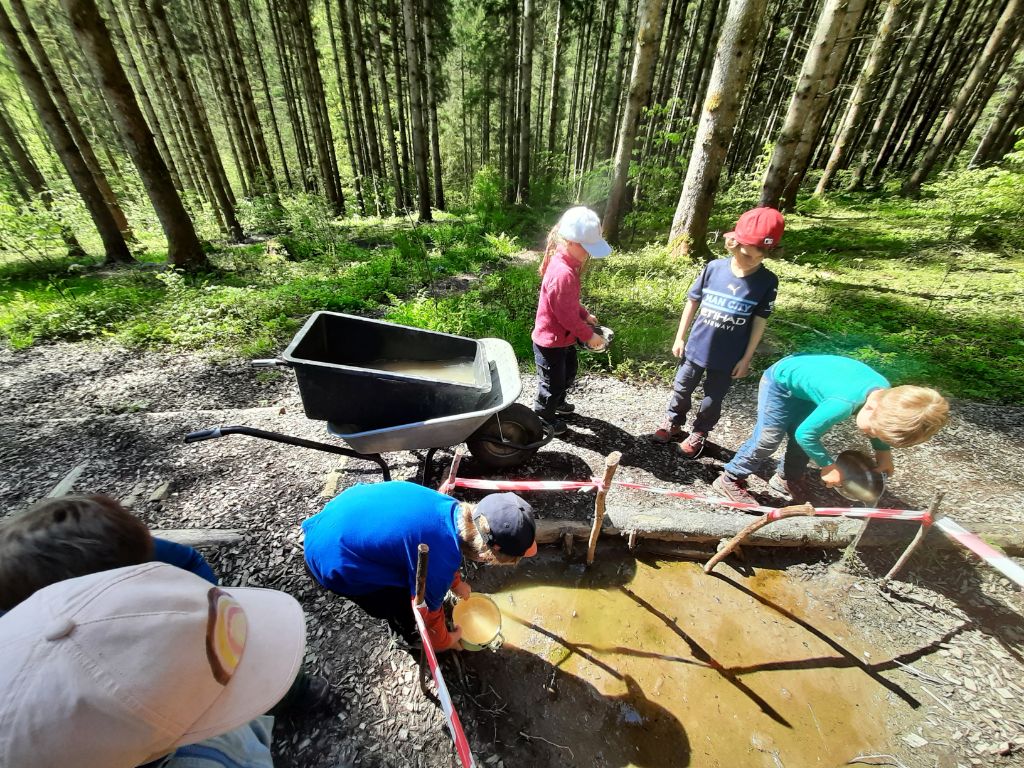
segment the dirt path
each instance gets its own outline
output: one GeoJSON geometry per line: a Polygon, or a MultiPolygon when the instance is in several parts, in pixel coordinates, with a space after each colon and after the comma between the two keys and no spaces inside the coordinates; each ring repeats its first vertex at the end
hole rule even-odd
{"type": "MultiPolygon", "coordinates": [[[[239,436],[192,445],[181,443],[186,432],[216,425],[243,424],[318,440],[326,439],[321,424],[305,419],[291,375],[255,373],[243,361],[214,359],[201,355],[140,353],[102,344],[58,344],[15,353],[0,350],[0,384],[6,417],[0,429],[0,507],[9,514],[40,497],[79,462],[89,462],[75,488],[136,499],[135,511],[155,528],[220,527],[244,529],[245,545],[207,552],[226,584],[267,586],[291,592],[303,603],[309,617],[309,666],[332,679],[337,709],[301,722],[280,723],[275,740],[278,766],[452,766],[450,740],[436,709],[418,690],[415,662],[379,626],[348,603],[319,591],[303,572],[298,524],[322,507],[325,478],[335,471],[339,487],[379,479],[373,464],[239,436]]],[[[915,697],[917,708],[893,703],[894,754],[906,766],[1024,765],[1024,599],[1003,578],[966,557],[925,548],[909,565],[902,580],[883,592],[875,578],[886,563],[870,563],[851,574],[838,571],[822,553],[754,554],[743,570],[784,569],[789,576],[806,580],[807,594],[855,627],[866,642],[885,651],[877,672],[915,697]]],[[[585,479],[611,449],[624,451],[620,479],[699,490],[708,488],[728,451],[746,437],[752,425],[756,381],[746,380],[735,389],[714,439],[721,447],[696,462],[680,462],[669,448],[654,446],[641,436],[659,421],[667,389],[589,376],[574,397],[582,414],[572,422],[572,432],[516,471],[515,477],[585,479]]],[[[928,445],[897,453],[897,470],[886,503],[918,509],[926,505],[936,487],[946,489],[946,509],[966,527],[998,519],[1009,531],[1024,532],[1024,409],[956,402],[951,426],[928,445]]],[[[506,711],[485,697],[488,665],[502,656],[465,656],[461,665],[446,662],[456,701],[480,760],[486,765],[573,765],[564,751],[529,737],[531,722],[543,713],[506,711]]],[[[593,501],[583,493],[532,498],[541,516],[587,519],[593,501]]],[[[397,480],[417,473],[418,458],[410,453],[388,456],[397,480]]],[[[613,503],[641,506],[650,502],[625,493],[613,503]]],[[[741,582],[750,574],[726,568],[727,576],[741,582]]],[[[466,475],[478,471],[470,458],[464,464],[466,475]]],[[[533,379],[525,378],[524,393],[533,395],[533,379]]]]}

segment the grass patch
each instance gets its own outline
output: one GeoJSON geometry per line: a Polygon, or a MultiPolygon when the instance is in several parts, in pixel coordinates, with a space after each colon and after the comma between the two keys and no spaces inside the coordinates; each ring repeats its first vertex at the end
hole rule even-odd
{"type": "MultiPolygon", "coordinates": [[[[246,357],[278,352],[310,312],[331,310],[381,316],[395,322],[474,337],[494,336],[509,340],[525,367],[532,367],[531,332],[540,280],[534,264],[509,259],[526,244],[538,246],[556,211],[483,207],[472,215],[439,214],[437,223],[415,227],[409,219],[352,218],[334,222],[319,201],[308,196],[285,202],[280,210],[249,210],[250,227],[283,225],[288,233],[264,244],[227,248],[211,255],[216,272],[196,277],[147,267],[102,271],[80,260],[57,258],[0,260],[0,338],[17,348],[52,339],[112,338],[137,347],[215,348],[246,357]],[[465,293],[425,290],[447,276],[464,274],[480,276],[465,293]]],[[[927,383],[952,396],[1024,404],[1024,175],[998,169],[946,175],[916,202],[881,194],[845,194],[801,202],[800,213],[788,215],[784,249],[767,262],[780,278],[779,300],[758,366],[795,351],[847,354],[872,364],[896,383],[927,383]]],[[[608,353],[582,355],[583,369],[668,380],[676,367],[669,350],[687,289],[702,265],[670,259],[662,246],[671,215],[668,211],[659,225],[656,213],[644,213],[654,245],[639,242],[588,268],[584,281],[584,301],[593,313],[616,331],[616,343],[608,353]]],[[[741,185],[723,195],[711,224],[724,232],[750,203],[741,185]]]]}

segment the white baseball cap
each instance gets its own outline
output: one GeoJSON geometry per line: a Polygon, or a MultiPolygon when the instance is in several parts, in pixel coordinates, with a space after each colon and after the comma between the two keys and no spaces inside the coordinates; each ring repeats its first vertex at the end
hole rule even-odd
{"type": "Polygon", "coordinates": [[[283,697],[296,678],[305,650],[305,621],[300,605],[287,594],[267,589],[214,587],[194,574],[163,563],[148,563],[57,582],[37,592],[0,618],[0,765],[40,768],[133,768],[167,754],[179,747],[226,733],[265,713],[283,697]]]}
{"type": "Polygon", "coordinates": [[[595,212],[585,207],[579,206],[568,209],[559,220],[557,231],[559,235],[566,240],[579,243],[588,253],[592,258],[601,259],[607,257],[611,252],[612,248],[603,237],[600,219],[595,212]]]}

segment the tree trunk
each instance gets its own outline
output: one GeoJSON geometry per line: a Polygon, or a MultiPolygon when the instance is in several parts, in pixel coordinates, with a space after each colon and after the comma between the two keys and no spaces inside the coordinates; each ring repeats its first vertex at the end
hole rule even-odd
{"type": "Polygon", "coordinates": [[[286,184],[289,188],[293,185],[272,95],[269,86],[269,81],[263,59],[263,42],[257,32],[253,17],[250,0],[241,0],[242,11],[252,42],[253,50],[258,52],[255,57],[257,62],[261,89],[263,93],[269,115],[271,128],[274,135],[275,144],[279,154],[286,184]]]}
{"type": "Polygon", "coordinates": [[[555,0],[557,7],[554,35],[554,50],[552,56],[552,69],[548,113],[548,121],[547,152],[549,156],[554,155],[557,139],[559,120],[559,109],[561,97],[560,88],[561,84],[562,56],[564,55],[565,35],[563,31],[567,0],[555,0]]]}
{"type": "Polygon", "coordinates": [[[94,177],[95,183],[119,228],[125,241],[135,243],[136,239],[117,198],[108,182],[87,135],[77,116],[77,110],[73,107],[33,26],[26,10],[23,0],[10,0],[10,4],[15,16],[22,28],[22,33],[34,57],[44,83],[58,109],[69,132],[78,148],[79,153],[94,177]]]}
{"type": "Polygon", "coordinates": [[[394,212],[398,214],[404,207],[405,194],[403,189],[395,135],[395,129],[391,106],[391,101],[385,68],[385,63],[381,41],[381,29],[376,2],[370,2],[371,23],[372,27],[371,36],[375,53],[375,60],[380,98],[382,103],[395,196],[394,212]]]}
{"type": "Polygon", "coordinates": [[[791,163],[788,180],[782,194],[780,205],[784,210],[792,210],[795,206],[799,188],[809,168],[814,150],[825,126],[825,118],[838,82],[865,8],[865,0],[847,0],[839,22],[838,34],[809,112],[791,163]]]}
{"type": "MultiPolygon", "coordinates": [[[[7,145],[12,163],[17,164],[17,170],[10,166],[9,171],[12,181],[16,186],[20,195],[29,203],[34,194],[48,211],[52,211],[52,196],[45,180],[14,127],[7,114],[6,108],[0,103],[0,145],[7,145]]],[[[62,238],[68,250],[68,257],[80,257],[87,254],[70,228],[64,222],[59,222],[62,238]]]]}
{"type": "Polygon", "coordinates": [[[533,0],[524,0],[523,7],[522,38],[522,47],[520,57],[519,88],[519,123],[520,127],[519,146],[519,161],[518,178],[516,186],[516,201],[521,204],[529,202],[529,186],[531,142],[531,110],[533,73],[532,72],[532,54],[534,38],[534,9],[533,0]]]}
{"type": "Polygon", "coordinates": [[[347,149],[351,168],[353,175],[358,209],[362,215],[366,215],[366,208],[362,188],[361,156],[356,151],[353,137],[354,129],[354,118],[350,115],[349,108],[351,101],[346,96],[343,85],[343,79],[335,32],[332,10],[332,4],[335,0],[324,0],[325,15],[329,41],[335,73],[339,104],[342,114],[347,149]]]}
{"type": "Polygon", "coordinates": [[[664,24],[666,0],[644,0],[638,23],[636,45],[629,91],[621,125],[614,160],[611,185],[603,223],[603,227],[606,238],[617,242],[631,161],[640,115],[650,102],[655,64],[664,24]]]}
{"type": "MultiPolygon", "coordinates": [[[[827,0],[819,18],[813,40],[808,50],[779,136],[763,184],[760,201],[761,206],[778,207],[782,196],[792,178],[791,169],[801,163],[800,151],[805,151],[807,143],[806,137],[809,129],[816,131],[820,125],[811,127],[810,122],[817,113],[819,122],[824,110],[816,108],[815,101],[832,57],[836,50],[841,28],[849,25],[851,5],[855,7],[857,19],[863,8],[863,0],[827,0]]],[[[829,95],[826,89],[823,99],[827,105],[829,95]]],[[[845,58],[846,49],[842,46],[841,57],[845,58]]]]}
{"type": "Polygon", "coordinates": [[[106,261],[112,263],[131,263],[133,259],[121,231],[96,182],[46,86],[42,76],[33,63],[2,4],[0,4],[0,37],[9,58],[39,117],[46,132],[69,176],[90,214],[103,242],[106,261]]]}
{"type": "Polygon", "coordinates": [[[170,59],[165,63],[170,65],[169,72],[176,88],[186,130],[192,129],[192,138],[205,166],[206,173],[211,174],[212,190],[228,228],[229,236],[237,242],[245,237],[236,215],[234,205],[228,194],[228,186],[207,120],[201,118],[204,113],[167,20],[162,0],[151,0],[148,7],[150,13],[142,15],[152,26],[158,40],[159,55],[163,57],[165,50],[170,59]]]}
{"type": "Polygon", "coordinates": [[[432,221],[429,178],[427,166],[427,150],[424,129],[423,108],[420,89],[417,85],[420,77],[419,66],[418,41],[413,0],[402,0],[402,5],[405,33],[407,70],[410,94],[410,111],[411,115],[413,152],[416,172],[419,217],[420,221],[432,221]]]}
{"type": "Polygon", "coordinates": [[[502,97],[505,107],[503,118],[503,134],[504,172],[506,184],[506,202],[510,204],[515,203],[515,190],[518,166],[517,154],[518,146],[518,126],[517,122],[518,106],[518,63],[521,52],[521,32],[518,25],[519,17],[518,11],[522,0],[514,0],[509,6],[510,26],[509,41],[507,47],[505,77],[505,92],[502,97]]]}
{"type": "Polygon", "coordinates": [[[319,59],[313,39],[308,7],[303,0],[293,0],[287,5],[295,38],[295,50],[298,60],[298,72],[301,77],[310,130],[313,137],[313,142],[323,193],[335,215],[344,214],[344,202],[333,154],[333,140],[330,126],[326,118],[325,96],[317,64],[319,59]]]}
{"type": "Polygon", "coordinates": [[[176,267],[192,271],[209,268],[209,264],[201,246],[193,224],[174,186],[113,47],[94,0],[61,0],[75,34],[112,108],[117,127],[139,173],[144,187],[164,230],[168,246],[168,261],[176,267]]]}
{"type": "Polygon", "coordinates": [[[998,146],[1006,126],[1013,126],[1012,120],[1014,111],[1018,109],[1024,96],[1024,65],[1018,68],[1016,79],[1005,95],[1002,103],[989,124],[970,162],[969,167],[979,167],[1000,160],[995,154],[995,150],[998,146]]]}
{"type": "MultiPolygon", "coordinates": [[[[374,201],[377,214],[381,215],[383,211],[383,189],[384,185],[383,168],[380,151],[380,144],[373,113],[373,101],[365,55],[353,55],[359,100],[362,110],[362,126],[365,133],[366,147],[368,152],[369,168],[374,194],[374,201]]],[[[351,30],[351,39],[355,45],[353,53],[364,51],[364,42],[357,0],[346,0],[346,14],[351,30]]]]}
{"type": "Polygon", "coordinates": [[[929,148],[911,176],[901,190],[904,195],[917,196],[921,185],[927,177],[934,165],[951,130],[974,90],[985,76],[991,65],[992,59],[1002,43],[1004,36],[1012,33],[1014,25],[1018,20],[1022,0],[1009,0],[994,28],[982,53],[979,57],[936,133],[932,138],[929,148]]]}
{"type": "Polygon", "coordinates": [[[393,71],[394,69],[398,129],[402,160],[400,166],[402,174],[402,187],[404,192],[403,209],[407,209],[411,207],[410,159],[408,138],[406,101],[403,83],[399,41],[402,36],[401,25],[403,21],[397,10],[394,0],[388,0],[388,14],[391,22],[390,31],[393,71]]]}
{"type": "Polygon", "coordinates": [[[863,186],[868,164],[877,151],[881,140],[890,125],[899,102],[900,90],[906,88],[906,81],[917,52],[926,25],[931,16],[937,0],[926,0],[917,18],[915,25],[908,38],[905,49],[901,57],[872,124],[871,130],[862,148],[859,161],[852,174],[848,191],[856,190],[863,186]]]}
{"type": "Polygon", "coordinates": [[[675,214],[669,240],[670,252],[676,256],[710,258],[706,242],[707,226],[717,190],[726,154],[731,143],[736,116],[743,99],[750,73],[754,47],[758,38],[761,17],[765,14],[766,0],[731,0],[721,32],[702,113],[686,175],[675,214]]]}
{"type": "Polygon", "coordinates": [[[828,189],[835,174],[846,160],[848,146],[859,128],[864,112],[874,99],[876,86],[884,64],[887,63],[895,34],[902,23],[902,16],[909,0],[889,0],[880,23],[873,44],[850,99],[849,107],[833,141],[833,149],[814,194],[820,196],[828,189]]]}
{"type": "Polygon", "coordinates": [[[943,151],[947,158],[946,170],[950,170],[973,132],[979,120],[984,113],[995,91],[1024,41],[1024,25],[1021,25],[1015,41],[1006,40],[1006,45],[996,65],[989,71],[984,82],[976,91],[958,124],[951,140],[947,141],[946,147],[943,151]]]}
{"type": "MultiPolygon", "coordinates": [[[[614,30],[617,5],[618,0],[606,0],[603,9],[599,36],[594,64],[589,80],[589,96],[583,135],[583,145],[578,169],[581,186],[583,175],[592,168],[603,100],[605,80],[607,73],[608,50],[611,46],[612,34],[614,30]]],[[[655,51],[655,61],[657,56],[657,51],[655,51]]]]}
{"type": "Polygon", "coordinates": [[[446,206],[443,188],[442,165],[439,136],[439,128],[437,114],[437,73],[440,68],[434,53],[433,13],[434,9],[432,0],[424,0],[422,10],[423,21],[424,61],[424,70],[426,77],[426,90],[428,115],[430,130],[432,173],[434,192],[433,204],[440,210],[445,210],[446,206]]]}

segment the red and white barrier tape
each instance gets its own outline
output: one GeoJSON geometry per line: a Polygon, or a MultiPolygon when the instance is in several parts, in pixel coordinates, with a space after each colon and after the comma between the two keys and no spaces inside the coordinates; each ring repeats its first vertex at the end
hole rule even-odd
{"type": "MultiPolygon", "coordinates": [[[[513,491],[577,490],[599,488],[602,484],[596,479],[585,481],[547,481],[467,479],[456,477],[446,481],[438,490],[445,494],[455,487],[479,490],[513,491]]],[[[720,497],[707,496],[623,481],[613,481],[611,485],[652,493],[770,515],[777,512],[779,508],[733,501],[720,497]]],[[[912,521],[923,521],[927,512],[898,509],[878,508],[856,508],[834,507],[833,508],[815,508],[815,514],[823,516],[845,516],[857,518],[879,518],[912,521]]]]}
{"type": "MultiPolygon", "coordinates": [[[[871,518],[919,522],[927,526],[934,524],[950,539],[972,551],[988,564],[1019,585],[1024,586],[1024,569],[1004,554],[989,545],[977,536],[948,517],[933,520],[927,511],[883,508],[863,508],[825,507],[815,509],[815,516],[838,516],[854,518],[871,518]]],[[[439,489],[444,494],[457,487],[479,490],[512,491],[578,490],[602,487],[598,479],[586,481],[545,481],[507,480],[497,481],[449,477],[439,489]]],[[[765,514],[770,517],[778,514],[779,508],[730,501],[719,497],[713,497],[622,481],[613,481],[612,485],[652,493],[765,514]]]]}
{"type": "Polygon", "coordinates": [[[942,517],[934,522],[935,526],[939,528],[947,537],[972,551],[988,564],[1019,585],[1024,586],[1024,569],[1003,553],[988,544],[975,534],[960,525],[950,518],[942,517]]]}
{"type": "Polygon", "coordinates": [[[417,605],[415,595],[411,603],[412,609],[431,673],[437,689],[438,698],[461,763],[464,768],[475,768],[476,764],[468,741],[438,665],[437,659],[429,639],[423,613],[427,610],[425,605],[417,605]]]}

